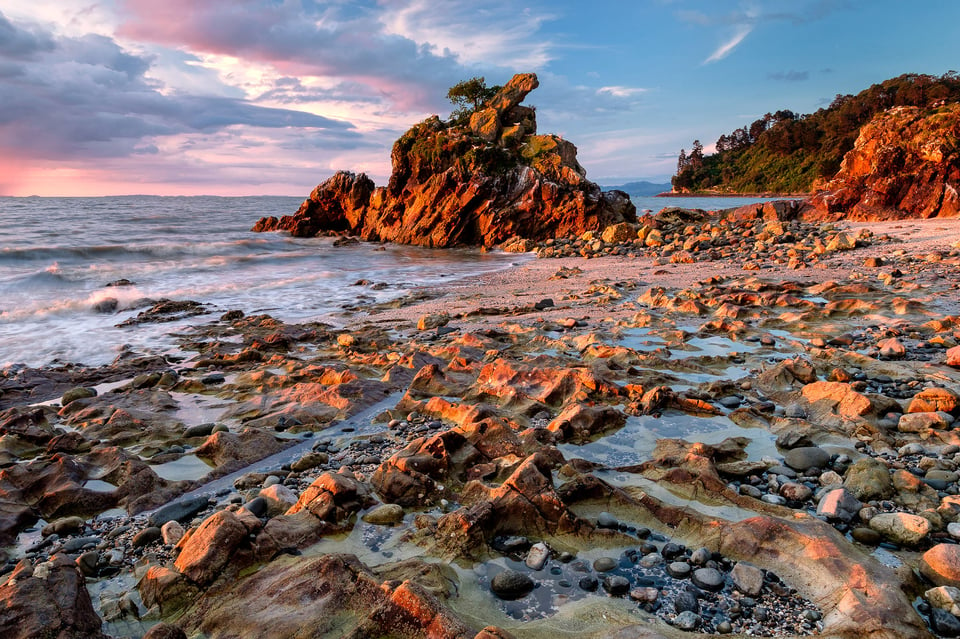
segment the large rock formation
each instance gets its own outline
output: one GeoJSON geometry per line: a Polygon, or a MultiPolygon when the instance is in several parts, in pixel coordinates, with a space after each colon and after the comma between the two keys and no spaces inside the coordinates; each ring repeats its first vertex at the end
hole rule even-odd
{"type": "Polygon", "coordinates": [[[285,230],[301,238],[327,232],[357,235],[366,240],[381,240],[434,247],[462,245],[494,246],[514,237],[536,240],[577,235],[612,224],[636,219],[635,208],[627,194],[619,191],[602,192],[599,186],[586,179],[584,168],[577,162],[575,145],[555,135],[537,135],[534,108],[520,105],[527,94],[539,85],[535,74],[518,74],[470,118],[468,125],[442,121],[435,115],[413,127],[393,144],[392,173],[388,186],[379,188],[364,174],[339,172],[316,188],[294,216],[261,218],[253,231],[285,230]]]}
{"type": "Polygon", "coordinates": [[[956,144],[960,135],[960,104],[954,103],[928,110],[912,107],[896,107],[880,114],[862,128],[853,149],[846,154],[840,172],[811,201],[816,211],[806,211],[803,217],[840,218],[861,220],[906,218],[957,217],[960,213],[960,147],[956,144]]]}

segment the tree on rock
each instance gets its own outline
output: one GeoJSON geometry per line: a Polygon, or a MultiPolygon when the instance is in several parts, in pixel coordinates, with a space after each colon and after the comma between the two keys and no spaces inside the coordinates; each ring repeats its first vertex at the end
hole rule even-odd
{"type": "Polygon", "coordinates": [[[448,89],[447,97],[455,108],[451,113],[450,119],[455,121],[467,118],[488,100],[496,95],[501,88],[500,86],[487,87],[484,76],[470,78],[461,82],[448,89]]]}

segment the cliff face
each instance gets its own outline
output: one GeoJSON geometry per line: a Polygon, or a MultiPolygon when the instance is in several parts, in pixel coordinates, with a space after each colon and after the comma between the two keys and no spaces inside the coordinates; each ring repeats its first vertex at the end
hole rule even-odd
{"type": "Polygon", "coordinates": [[[395,142],[391,153],[392,173],[387,187],[376,187],[365,174],[339,172],[315,189],[294,216],[260,218],[253,231],[285,230],[300,238],[327,232],[357,235],[366,240],[381,240],[434,247],[465,245],[495,246],[515,236],[535,240],[577,235],[619,222],[636,220],[636,211],[627,194],[620,191],[602,192],[599,186],[587,180],[573,144],[554,135],[537,135],[534,109],[520,105],[529,92],[539,86],[535,74],[516,75],[464,125],[444,123],[436,115],[416,125],[395,142]]]}
{"type": "Polygon", "coordinates": [[[806,212],[805,217],[840,218],[859,220],[895,219],[909,217],[957,217],[960,213],[960,142],[960,104],[954,103],[930,110],[922,110],[916,107],[897,107],[880,114],[862,128],[853,149],[846,154],[841,169],[825,188],[810,200],[815,210],[806,212]]]}

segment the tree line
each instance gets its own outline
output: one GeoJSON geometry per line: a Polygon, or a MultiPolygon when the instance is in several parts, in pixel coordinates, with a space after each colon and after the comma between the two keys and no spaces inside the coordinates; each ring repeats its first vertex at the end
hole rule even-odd
{"type": "Polygon", "coordinates": [[[703,156],[703,145],[696,139],[689,154],[681,148],[673,183],[675,190],[698,191],[717,189],[732,192],[810,192],[817,180],[832,177],[839,169],[844,155],[852,148],[861,128],[878,113],[896,106],[934,107],[943,101],[960,101],[960,78],[954,70],[941,75],[905,74],[874,85],[856,95],[837,94],[829,106],[807,115],[799,115],[789,110],[767,113],[750,124],[719,137],[714,154],[703,156]]]}

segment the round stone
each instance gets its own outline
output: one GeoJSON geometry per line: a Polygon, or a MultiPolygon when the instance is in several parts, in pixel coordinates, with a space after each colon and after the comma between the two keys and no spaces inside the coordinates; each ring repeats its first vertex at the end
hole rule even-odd
{"type": "Polygon", "coordinates": [[[960,620],[956,616],[945,610],[938,608],[933,608],[930,617],[931,626],[936,633],[943,637],[960,637],[960,620]]]}
{"type": "Polygon", "coordinates": [[[678,579],[684,579],[690,576],[691,572],[691,567],[689,563],[677,561],[667,564],[666,571],[671,577],[678,579]]]}
{"type": "Polygon", "coordinates": [[[627,593],[630,589],[630,581],[624,577],[616,575],[607,575],[603,581],[603,586],[605,591],[612,595],[622,595],[627,593]]]}
{"type": "Polygon", "coordinates": [[[676,616],[674,624],[679,630],[690,631],[696,630],[700,626],[701,620],[697,614],[690,611],[685,611],[676,616]]]}
{"type": "Polygon", "coordinates": [[[699,614],[700,608],[699,602],[696,596],[691,591],[684,590],[677,594],[674,600],[674,606],[675,612],[680,613],[687,611],[699,614]]]}
{"type": "Polygon", "coordinates": [[[607,572],[616,568],[618,563],[613,558],[607,557],[601,557],[594,561],[593,568],[598,572],[607,572]]]}
{"type": "Polygon", "coordinates": [[[578,585],[582,590],[589,592],[594,592],[598,589],[599,585],[599,581],[596,576],[592,575],[586,575],[579,580],[578,585]]]}
{"type": "Polygon", "coordinates": [[[491,591],[498,597],[505,600],[514,600],[525,596],[534,589],[534,581],[528,576],[522,573],[509,569],[497,574],[491,581],[491,591]]]}
{"type": "Polygon", "coordinates": [[[701,547],[692,553],[691,552],[690,563],[698,566],[702,566],[712,559],[712,552],[706,548],[701,547]]]}
{"type": "Polygon", "coordinates": [[[784,453],[784,460],[787,466],[795,470],[802,471],[814,467],[823,468],[827,466],[830,460],[830,455],[821,448],[814,446],[795,448],[784,453]]]}
{"type": "Polygon", "coordinates": [[[732,624],[729,621],[725,620],[720,622],[716,625],[716,630],[718,634],[729,634],[733,632],[732,624]]]}
{"type": "Polygon", "coordinates": [[[684,548],[680,545],[673,542],[668,542],[661,548],[661,555],[666,559],[672,559],[678,557],[684,552],[684,548]]]}
{"type": "Polygon", "coordinates": [[[960,545],[942,543],[934,546],[925,552],[921,558],[920,565],[920,573],[936,585],[944,585],[960,587],[960,545]]]}
{"type": "Polygon", "coordinates": [[[858,527],[851,530],[851,535],[854,540],[862,544],[873,546],[878,545],[882,540],[882,536],[876,531],[870,528],[864,527],[858,527]]]}
{"type": "Polygon", "coordinates": [[[705,590],[714,591],[718,591],[722,589],[724,584],[724,576],[718,570],[711,568],[700,568],[692,572],[691,580],[695,585],[705,590]]]}
{"type": "Polygon", "coordinates": [[[376,525],[393,525],[402,521],[404,514],[403,507],[397,504],[381,504],[363,515],[362,520],[368,523],[376,525]]]}
{"type": "Polygon", "coordinates": [[[600,528],[613,529],[617,529],[619,525],[619,522],[616,517],[609,513],[604,511],[599,514],[597,522],[597,526],[600,528]]]}

